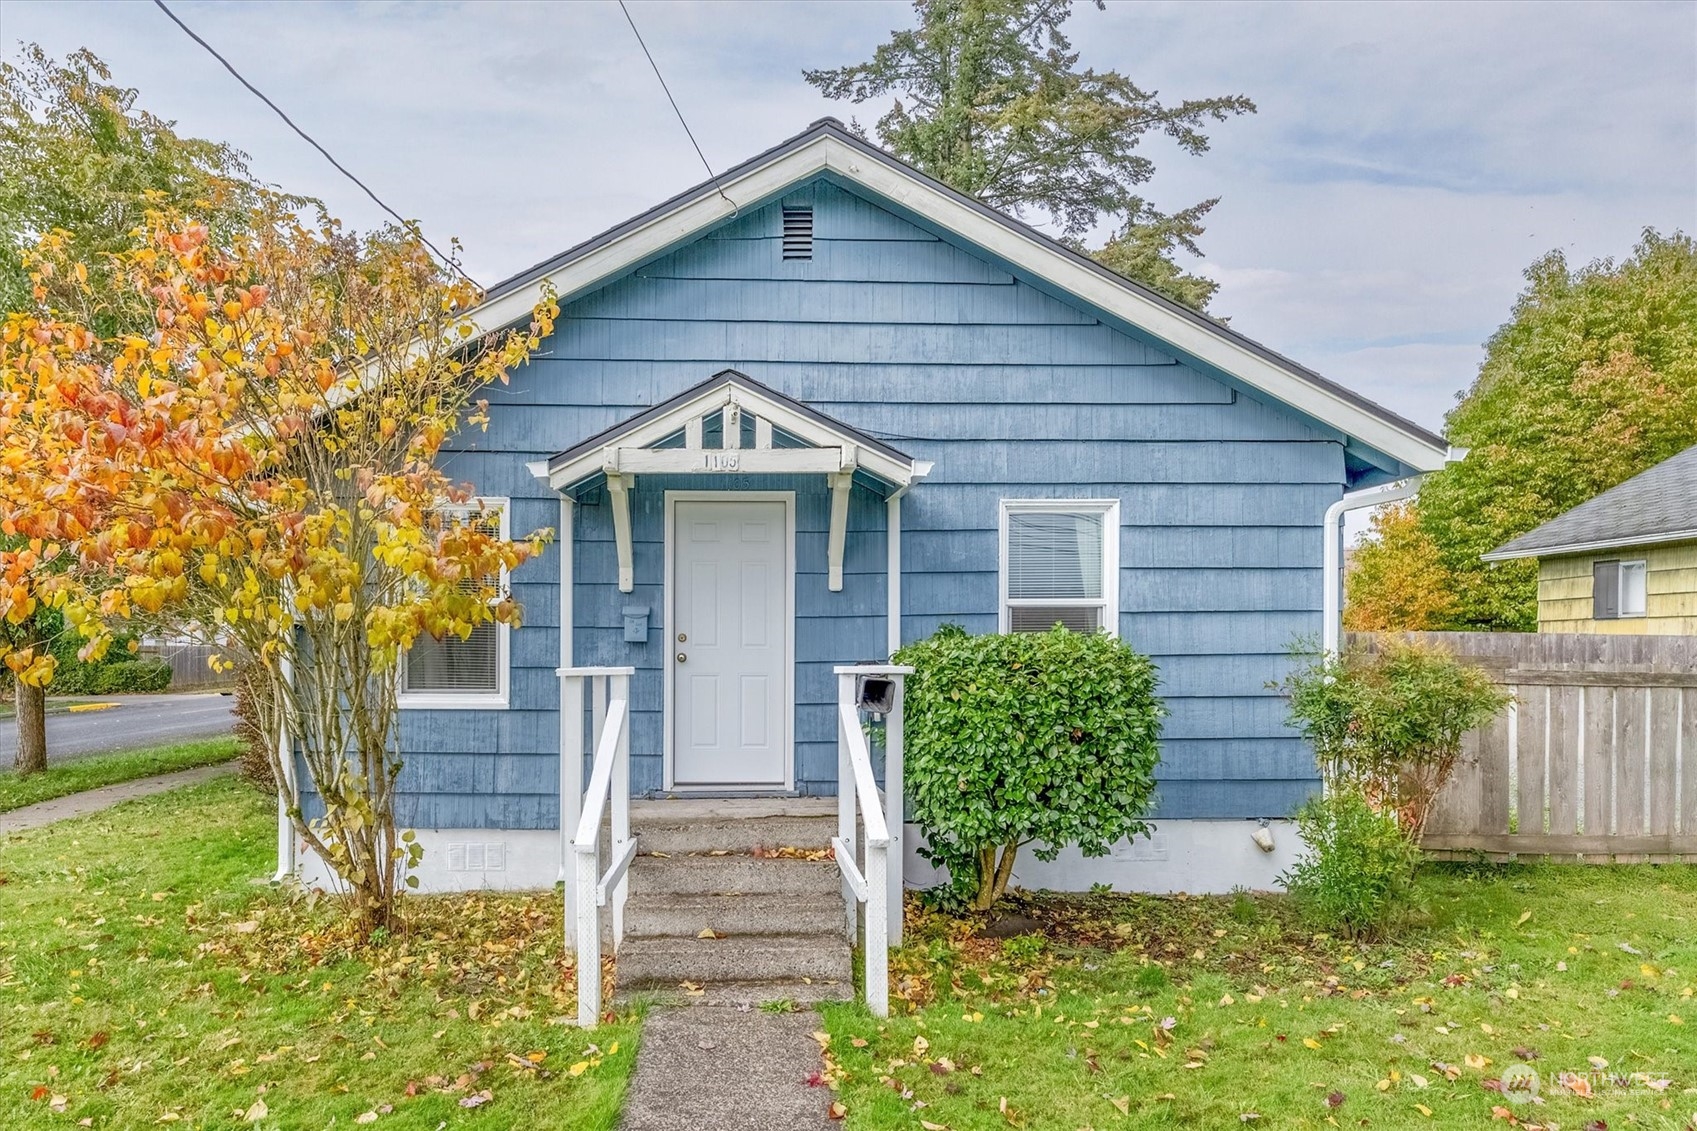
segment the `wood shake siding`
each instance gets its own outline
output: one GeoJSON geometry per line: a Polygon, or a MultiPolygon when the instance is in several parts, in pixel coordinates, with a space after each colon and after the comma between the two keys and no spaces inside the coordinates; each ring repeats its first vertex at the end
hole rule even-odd
{"type": "Polygon", "coordinates": [[[1541,632],[1618,634],[1697,635],[1697,541],[1677,544],[1541,559],[1539,575],[1539,628],[1541,632]],[[1646,616],[1603,620],[1593,619],[1593,563],[1608,560],[1646,561],[1646,616]]]}

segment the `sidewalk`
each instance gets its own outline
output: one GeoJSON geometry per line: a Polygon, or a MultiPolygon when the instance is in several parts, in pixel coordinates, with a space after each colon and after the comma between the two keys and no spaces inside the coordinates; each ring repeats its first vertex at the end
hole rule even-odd
{"type": "Polygon", "coordinates": [[[636,1067],[626,1095],[619,1131],[810,1131],[825,1131],[833,1125],[826,1115],[833,1093],[818,1078],[823,1065],[820,1046],[811,1034],[822,1025],[818,1016],[810,1011],[782,1014],[712,1005],[687,1005],[652,1010],[644,1020],[636,1067]]]}
{"type": "Polygon", "coordinates": [[[5,813],[0,813],[0,834],[22,832],[66,819],[88,815],[111,807],[122,802],[206,781],[235,772],[237,762],[231,761],[137,779],[41,802],[5,813]]]}

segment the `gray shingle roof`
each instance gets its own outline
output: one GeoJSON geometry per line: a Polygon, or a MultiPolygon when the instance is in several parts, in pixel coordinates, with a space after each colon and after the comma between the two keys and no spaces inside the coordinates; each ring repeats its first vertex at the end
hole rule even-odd
{"type": "Polygon", "coordinates": [[[1693,446],[1482,556],[1486,561],[1542,556],[1697,539],[1697,446],[1693,446]]]}

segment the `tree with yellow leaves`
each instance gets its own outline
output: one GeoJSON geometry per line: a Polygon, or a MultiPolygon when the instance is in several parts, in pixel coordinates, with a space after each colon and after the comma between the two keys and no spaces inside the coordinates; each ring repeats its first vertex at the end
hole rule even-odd
{"type": "Polygon", "coordinates": [[[1344,626],[1353,631],[1428,631],[1440,629],[1455,610],[1455,598],[1436,543],[1421,527],[1414,502],[1384,506],[1373,514],[1369,533],[1351,552],[1345,581],[1346,603],[1343,615],[1344,626]]]}
{"type": "MultiPolygon", "coordinates": [[[[264,733],[289,736],[294,754],[269,753],[295,832],[338,876],[365,931],[384,926],[421,850],[396,824],[398,663],[420,636],[468,635],[479,624],[521,619],[500,578],[541,550],[551,531],[510,540],[434,462],[449,435],[488,423],[476,392],[528,358],[558,312],[549,298],[520,329],[477,324],[478,289],[434,261],[415,232],[392,228],[358,239],[329,222],[309,229],[281,199],[264,199],[247,229],[223,241],[182,213],[158,211],[116,262],[118,286],[96,289],[62,237],[49,234],[30,261],[36,309],[8,314],[0,339],[0,526],[14,547],[0,552],[0,618],[21,618],[49,605],[84,639],[83,656],[100,656],[118,623],[167,612],[215,630],[226,662],[248,662],[266,686],[264,733]],[[137,311],[146,315],[152,332],[99,335],[89,326],[132,324],[137,311]]],[[[2,658],[20,680],[41,685],[52,677],[53,659],[43,648],[14,648],[2,658]]]]}

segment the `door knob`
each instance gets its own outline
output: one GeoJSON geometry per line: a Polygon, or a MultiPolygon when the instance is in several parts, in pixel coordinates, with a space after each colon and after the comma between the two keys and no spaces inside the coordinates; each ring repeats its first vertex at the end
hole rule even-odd
{"type": "Polygon", "coordinates": [[[687,657],[685,653],[679,652],[676,656],[677,662],[682,663],[686,661],[687,657]]]}

